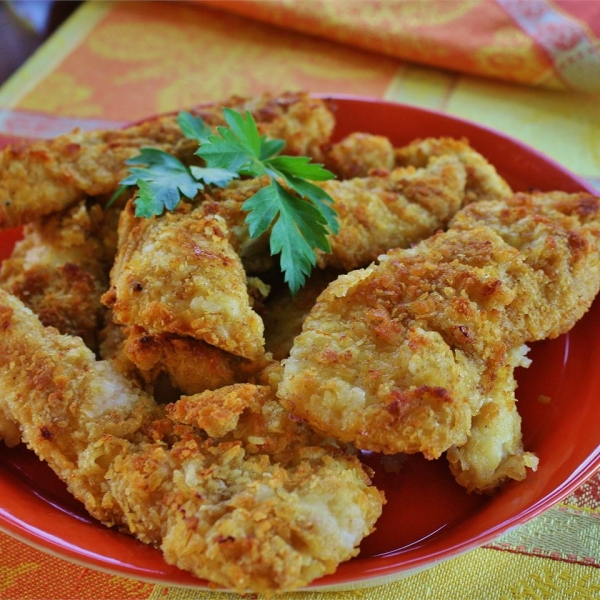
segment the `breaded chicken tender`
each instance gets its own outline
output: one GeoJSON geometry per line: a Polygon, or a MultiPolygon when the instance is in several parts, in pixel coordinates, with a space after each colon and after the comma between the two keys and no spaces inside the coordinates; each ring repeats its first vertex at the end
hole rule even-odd
{"type": "Polygon", "coordinates": [[[10,258],[3,261],[0,271],[0,287],[17,296],[38,315],[43,324],[53,326],[63,333],[81,336],[91,349],[97,348],[97,331],[102,321],[104,309],[99,299],[108,287],[108,274],[111,263],[103,244],[101,235],[107,213],[98,205],[89,206],[82,201],[63,212],[57,213],[25,227],[23,239],[16,244],[10,258]]]}
{"type": "Polygon", "coordinates": [[[150,334],[170,333],[197,339],[244,358],[257,359],[264,353],[263,322],[251,308],[246,275],[239,257],[229,242],[227,225],[219,215],[203,215],[201,206],[198,214],[185,205],[177,212],[149,219],[134,217],[132,203],[122,213],[119,228],[119,249],[111,274],[111,289],[102,297],[105,304],[113,310],[113,320],[123,325],[140,327],[150,334]]]}
{"type": "Polygon", "coordinates": [[[0,381],[4,392],[0,400],[1,422],[19,423],[23,439],[59,476],[93,516],[130,533],[142,541],[161,548],[167,561],[211,582],[241,592],[271,593],[296,589],[325,574],[358,552],[358,544],[371,530],[381,511],[383,499],[357,459],[323,443],[321,438],[304,426],[291,420],[273,398],[270,388],[263,386],[224,389],[211,395],[183,399],[184,404],[169,409],[175,420],[163,415],[151,398],[132,385],[106,361],[97,361],[79,338],[60,335],[55,329],[43,327],[35,315],[14,297],[0,291],[0,381]],[[227,416],[218,430],[223,438],[208,438],[197,409],[204,401],[208,405],[222,404],[241,414],[236,424],[227,416]]]}
{"type": "Polygon", "coordinates": [[[489,226],[508,244],[517,250],[535,273],[536,282],[523,290],[527,295],[524,305],[513,301],[506,311],[505,336],[515,335],[514,345],[558,336],[568,331],[583,316],[599,289],[600,269],[598,250],[600,235],[600,199],[589,193],[539,192],[530,194],[519,193],[503,202],[481,202],[470,205],[458,213],[451,223],[452,230],[463,231],[481,225],[489,226]]]}
{"type": "Polygon", "coordinates": [[[466,203],[474,202],[482,200],[496,200],[510,197],[513,193],[511,187],[498,173],[493,165],[483,156],[472,147],[466,139],[459,140],[447,137],[418,139],[403,147],[395,149],[395,162],[397,166],[409,166],[422,167],[426,165],[432,156],[444,156],[449,155],[456,156],[464,165],[467,173],[466,192],[466,203]]]}
{"type": "Polygon", "coordinates": [[[499,369],[491,390],[480,409],[473,417],[467,442],[459,447],[455,446],[449,449],[446,455],[450,468],[458,483],[470,492],[487,493],[492,492],[507,479],[520,480],[525,479],[527,469],[537,470],[539,460],[534,454],[524,451],[521,432],[521,418],[518,412],[515,392],[517,385],[514,375],[514,367],[528,367],[530,362],[525,355],[528,347],[522,346],[509,350],[507,362],[499,369]]]}
{"type": "Polygon", "coordinates": [[[357,554],[359,541],[372,530],[372,525],[381,513],[381,499],[355,458],[334,458],[320,448],[306,447],[290,463],[272,461],[267,454],[251,454],[245,449],[243,441],[218,442],[188,434],[169,447],[159,443],[131,446],[117,456],[106,475],[110,485],[110,497],[123,511],[131,532],[143,542],[161,547],[166,561],[203,578],[241,593],[251,591],[268,594],[296,589],[323,575],[333,572],[339,563],[357,554]]]}
{"type": "Polygon", "coordinates": [[[184,147],[189,154],[194,152],[189,142],[184,139],[174,116],[166,116],[147,121],[142,124],[119,130],[107,130],[86,132],[77,130],[54,139],[28,143],[19,142],[0,151],[0,229],[18,226],[38,219],[43,216],[62,210],[87,196],[96,196],[112,193],[127,173],[126,160],[138,154],[142,147],[153,147],[165,150],[177,151],[178,145],[184,147]]]}
{"type": "MultiPolygon", "coordinates": [[[[112,193],[127,173],[126,160],[139,154],[141,147],[152,147],[174,154],[184,160],[190,159],[198,143],[184,137],[177,123],[176,115],[163,115],[120,130],[74,131],[51,140],[29,143],[19,142],[0,151],[0,229],[21,225],[65,208],[86,196],[95,196],[112,193]]],[[[323,155],[321,148],[328,142],[334,125],[334,117],[325,101],[312,98],[303,93],[287,93],[279,96],[266,95],[250,98],[233,97],[221,103],[205,104],[190,112],[201,115],[210,126],[223,125],[222,107],[227,106],[242,112],[249,110],[254,116],[261,134],[286,140],[286,153],[308,155],[320,160],[323,155]]]]}
{"type": "Polygon", "coordinates": [[[141,328],[134,326],[125,328],[125,336],[123,344],[123,354],[136,368],[136,373],[145,383],[154,384],[163,373],[175,389],[185,394],[194,394],[249,380],[269,363],[265,355],[256,360],[250,360],[222,350],[203,341],[170,333],[150,334],[141,328]]]}
{"type": "Polygon", "coordinates": [[[427,237],[446,226],[450,219],[461,207],[464,199],[465,171],[461,162],[452,155],[432,159],[425,167],[417,169],[412,167],[395,169],[388,174],[340,181],[332,179],[319,185],[334,198],[333,208],[338,213],[339,233],[330,237],[331,253],[318,252],[318,265],[322,267],[329,266],[349,270],[366,266],[381,254],[393,248],[406,247],[427,237]]]}
{"type": "Polygon", "coordinates": [[[437,234],[410,249],[389,251],[378,264],[340,276],[321,295],[305,321],[302,333],[296,339],[285,364],[284,377],[278,393],[285,407],[326,435],[332,435],[344,442],[354,442],[358,448],[390,454],[422,452],[427,458],[437,458],[451,446],[465,444],[473,411],[479,408],[492,385],[497,371],[507,358],[499,326],[487,316],[488,310],[499,310],[512,298],[504,293],[504,287],[513,287],[526,270],[519,262],[517,250],[503,248],[502,240],[488,229],[481,228],[473,232],[437,234]],[[493,285],[501,279],[503,286],[493,285]]]}
{"type": "Polygon", "coordinates": [[[0,323],[3,333],[0,337],[0,384],[3,392],[0,401],[0,411],[6,419],[18,425],[24,442],[66,483],[69,490],[95,518],[111,524],[123,524],[121,517],[102,506],[103,484],[107,464],[114,449],[110,441],[113,437],[124,442],[136,439],[145,422],[157,418],[154,401],[117,372],[110,362],[97,360],[79,337],[62,335],[56,329],[43,326],[35,314],[16,297],[0,290],[0,323]],[[90,452],[96,455],[83,467],[82,456],[90,452]]]}
{"type": "MultiPolygon", "coordinates": [[[[508,244],[517,249],[535,274],[535,284],[524,278],[521,300],[516,299],[502,316],[504,336],[508,344],[552,338],[568,331],[586,311],[600,287],[600,200],[588,193],[570,194],[559,192],[528,194],[518,194],[504,203],[484,202],[471,205],[458,215],[451,226],[458,231],[484,223],[493,228],[508,244]]],[[[464,446],[449,448],[447,455],[451,470],[459,483],[471,491],[493,491],[505,478],[524,479],[526,467],[536,468],[538,458],[522,451],[519,414],[516,407],[514,393],[516,382],[506,369],[499,372],[494,392],[474,416],[468,441],[464,446]]],[[[512,351],[514,365],[524,364],[522,348],[515,347],[512,351]]]]}
{"type": "Polygon", "coordinates": [[[513,367],[524,364],[522,344],[566,332],[589,307],[600,286],[600,201],[588,194],[519,194],[510,200],[472,204],[458,214],[447,232],[438,234],[407,250],[392,250],[367,269],[344,275],[329,286],[306,319],[302,334],[295,339],[278,393],[284,405],[323,433],[363,448],[387,453],[418,452],[435,459],[447,450],[456,479],[470,490],[489,491],[507,477],[522,479],[526,467],[536,467],[537,459],[522,449],[520,422],[515,405],[513,367]]]}
{"type": "MultiPolygon", "coordinates": [[[[445,226],[462,205],[465,197],[465,169],[457,158],[451,156],[433,157],[426,167],[417,169],[413,167],[400,168],[374,175],[346,180],[331,180],[317,184],[334,199],[333,207],[338,216],[339,233],[329,236],[331,252],[327,253],[317,250],[318,266],[349,270],[365,266],[391,248],[408,246],[427,237],[445,226]]],[[[242,204],[250,197],[270,182],[266,177],[233,182],[223,189],[215,190],[204,196],[202,209],[203,213],[218,214],[226,220],[230,233],[229,237],[233,247],[238,251],[247,270],[258,274],[274,265],[269,251],[267,234],[256,240],[250,239],[242,204]]]]}
{"type": "Polygon", "coordinates": [[[355,132],[338,142],[333,143],[327,153],[326,164],[340,179],[350,179],[354,177],[363,177],[378,171],[410,166],[418,168],[426,167],[432,157],[455,156],[464,165],[467,174],[466,189],[466,203],[482,200],[502,199],[513,195],[509,185],[498,173],[493,165],[482,155],[471,146],[467,139],[460,140],[447,137],[418,139],[405,146],[394,148],[390,140],[384,136],[355,132]]]}
{"type": "Polygon", "coordinates": [[[393,145],[388,137],[358,132],[354,132],[331,146],[327,153],[325,165],[330,170],[340,179],[351,179],[357,177],[367,177],[374,171],[392,171],[395,166],[395,153],[393,145]]]}

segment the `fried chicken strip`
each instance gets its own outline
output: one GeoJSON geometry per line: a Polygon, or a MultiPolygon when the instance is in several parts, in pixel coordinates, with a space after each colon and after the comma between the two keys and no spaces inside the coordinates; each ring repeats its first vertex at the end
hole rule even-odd
{"type": "MultiPolygon", "coordinates": [[[[334,199],[333,208],[337,212],[340,229],[338,234],[329,236],[331,253],[317,251],[318,266],[349,270],[365,266],[391,248],[408,246],[445,227],[464,202],[465,171],[461,162],[453,156],[438,157],[434,157],[426,167],[416,169],[412,167],[394,169],[390,172],[342,181],[334,180],[318,183],[334,199]]],[[[247,214],[241,208],[244,202],[268,183],[268,178],[262,178],[232,182],[226,188],[212,191],[203,198],[202,212],[221,215],[228,224],[231,244],[239,252],[245,266],[251,272],[260,272],[272,266],[273,260],[269,251],[267,234],[256,240],[250,239],[245,219],[247,214]]]]}
{"type": "Polygon", "coordinates": [[[341,276],[326,289],[305,321],[302,333],[296,339],[285,364],[284,377],[278,392],[284,406],[326,435],[357,444],[359,448],[391,454],[420,452],[429,458],[437,458],[451,446],[465,444],[473,412],[480,407],[491,388],[497,371],[506,359],[506,350],[498,324],[486,316],[489,310],[499,310],[513,298],[503,290],[515,286],[519,278],[527,272],[518,259],[518,251],[504,246],[499,237],[485,227],[472,232],[438,234],[410,249],[389,251],[378,264],[341,276]]]}
{"type": "Polygon", "coordinates": [[[25,227],[23,239],[16,244],[10,258],[4,260],[0,269],[0,287],[17,296],[39,316],[43,324],[53,326],[63,333],[81,336],[90,348],[95,349],[97,345],[97,331],[102,320],[104,309],[99,299],[108,287],[109,258],[106,254],[101,235],[106,213],[99,205],[87,206],[85,202],[80,202],[63,212],[54,214],[25,227]]]}
{"type": "MultiPolygon", "coordinates": [[[[530,194],[518,194],[504,203],[485,202],[470,205],[456,217],[451,227],[459,231],[484,223],[502,236],[505,242],[518,249],[536,275],[535,285],[528,286],[525,304],[516,300],[507,309],[503,326],[505,339],[518,343],[556,337],[569,330],[586,311],[600,287],[600,200],[588,193],[570,194],[559,192],[530,194]]],[[[505,371],[500,371],[495,387],[495,392],[474,416],[468,441],[464,446],[449,448],[447,455],[451,470],[459,483],[471,491],[491,491],[505,479],[524,479],[526,467],[536,468],[538,458],[522,451],[520,421],[514,398],[515,380],[505,371]]],[[[517,365],[522,359],[519,348],[512,350],[517,365]]]]}
{"type": "Polygon", "coordinates": [[[20,428],[22,439],[66,483],[70,492],[83,503],[94,517],[111,524],[121,523],[119,516],[108,511],[102,506],[103,482],[105,470],[102,465],[109,461],[113,449],[109,439],[134,440],[146,420],[153,417],[154,402],[118,373],[108,361],[97,362],[93,354],[78,337],[61,335],[56,329],[44,327],[35,314],[18,299],[0,290],[0,325],[4,334],[0,337],[0,382],[3,393],[0,402],[0,413],[20,428]],[[82,456],[96,446],[98,461],[92,460],[84,467],[81,462],[82,456]]]}
{"type": "MultiPolygon", "coordinates": [[[[123,129],[86,132],[76,130],[52,140],[10,145],[0,152],[0,229],[15,227],[63,209],[86,196],[95,196],[112,193],[126,174],[126,160],[138,154],[142,147],[157,148],[187,160],[198,146],[195,142],[184,137],[177,123],[176,115],[163,115],[123,129]]],[[[321,147],[328,142],[334,123],[333,114],[325,102],[302,93],[286,93],[279,96],[265,95],[250,99],[235,97],[220,103],[205,104],[190,111],[203,117],[210,126],[223,125],[222,107],[227,106],[242,112],[249,110],[255,117],[261,134],[285,139],[287,153],[313,156],[319,160],[322,156],[321,147]]]]}
{"type": "Polygon", "coordinates": [[[238,255],[229,243],[227,225],[221,216],[192,211],[189,204],[182,206],[178,212],[150,219],[135,218],[131,202],[122,214],[119,229],[119,249],[111,274],[111,289],[102,297],[105,304],[113,310],[113,319],[120,324],[140,327],[151,335],[170,333],[197,339],[244,358],[257,359],[264,353],[263,324],[259,316],[252,310],[246,275],[238,255]]]}
{"type": "Polygon", "coordinates": [[[513,193],[511,187],[498,173],[493,165],[483,156],[472,147],[466,139],[459,140],[447,137],[418,139],[405,146],[395,149],[395,164],[399,166],[408,166],[423,167],[434,156],[444,156],[449,155],[456,156],[463,164],[467,172],[466,193],[465,203],[475,202],[482,200],[498,200],[510,197],[513,193]]]}
{"type": "Polygon", "coordinates": [[[318,263],[321,268],[328,266],[349,270],[365,266],[392,248],[409,246],[433,234],[436,230],[444,228],[462,204],[464,199],[465,171],[459,160],[451,155],[433,159],[426,167],[416,169],[412,167],[396,169],[383,175],[352,179],[343,181],[331,180],[319,185],[334,198],[333,207],[338,214],[340,229],[338,234],[330,236],[331,253],[318,252],[318,263]]]}
{"type": "Polygon", "coordinates": [[[168,333],[151,334],[138,327],[134,326],[126,328],[123,350],[124,354],[136,367],[136,373],[145,383],[152,384],[156,383],[162,374],[166,375],[171,385],[183,394],[194,394],[249,380],[263,369],[268,363],[268,359],[263,356],[256,360],[247,359],[227,352],[200,340],[168,333]]]}
{"type": "Polygon", "coordinates": [[[520,303],[517,299],[509,305],[505,315],[504,334],[508,339],[514,334],[512,345],[556,337],[568,331],[585,313],[598,292],[600,283],[600,268],[598,251],[600,235],[600,199],[587,192],[570,194],[563,192],[539,192],[530,194],[519,193],[503,202],[480,202],[467,206],[456,215],[451,224],[452,230],[463,231],[482,225],[491,228],[509,245],[517,250],[535,274],[536,282],[527,288],[526,303],[520,303]]]}
{"type": "Polygon", "coordinates": [[[0,413],[12,423],[18,423],[24,440],[67,484],[71,492],[84,503],[90,513],[108,525],[116,525],[145,542],[161,547],[167,561],[210,581],[239,591],[271,592],[293,590],[336,568],[338,563],[356,554],[359,541],[370,532],[381,511],[382,497],[373,487],[357,459],[313,442],[322,440],[307,428],[289,418],[265,386],[233,388],[190,399],[170,410],[175,420],[163,416],[150,397],[134,387],[106,361],[97,361],[79,338],[63,336],[51,328],[44,328],[34,314],[15,297],[0,292],[0,380],[4,392],[0,400],[0,413]],[[197,416],[200,404],[227,406],[240,415],[237,424],[228,417],[220,424],[221,439],[209,439],[200,428],[207,425],[197,416]],[[198,429],[186,424],[196,420],[198,429]]]}
{"type": "Polygon", "coordinates": [[[391,250],[378,264],[337,279],[320,297],[285,363],[284,377],[278,392],[285,406],[321,431],[364,448],[386,452],[420,452],[432,459],[453,446],[449,456],[454,474],[464,486],[481,492],[493,488],[505,477],[522,477],[526,466],[535,466],[535,457],[523,452],[514,396],[513,367],[521,363],[519,348],[526,342],[563,333],[588,309],[600,286],[599,200],[587,194],[519,195],[506,202],[499,201],[470,205],[458,214],[447,232],[433,236],[409,250],[391,250]]]}
{"type": "Polygon", "coordinates": [[[330,147],[326,157],[327,166],[342,179],[368,176],[374,172],[409,166],[420,168],[426,167],[432,157],[454,156],[464,165],[467,174],[466,187],[466,202],[500,199],[512,196],[512,191],[509,185],[497,172],[494,166],[483,156],[472,147],[466,139],[460,140],[446,137],[418,139],[405,146],[394,148],[389,139],[383,136],[355,132],[330,147]]]}

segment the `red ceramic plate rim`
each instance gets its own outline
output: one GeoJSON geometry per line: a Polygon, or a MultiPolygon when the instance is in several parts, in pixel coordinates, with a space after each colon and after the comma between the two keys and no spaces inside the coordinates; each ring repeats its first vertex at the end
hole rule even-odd
{"type": "MultiPolygon", "coordinates": [[[[437,136],[465,137],[490,160],[516,189],[526,190],[530,187],[544,189],[562,189],[569,192],[594,191],[590,185],[542,153],[510,137],[486,127],[436,111],[365,97],[334,94],[319,94],[329,99],[337,106],[338,136],[357,130],[390,136],[397,146],[418,137],[437,136]]],[[[363,558],[359,557],[341,565],[335,573],[315,581],[310,588],[357,587],[407,575],[487,543],[516,526],[524,523],[554,505],[583,483],[600,467],[600,432],[593,448],[578,458],[577,464],[568,465],[560,482],[542,487],[538,495],[533,494],[531,503],[521,510],[492,522],[474,518],[442,539],[435,536],[418,544],[409,552],[395,552],[363,558]]],[[[105,552],[84,551],[70,542],[70,532],[61,537],[46,532],[43,520],[27,519],[27,508],[20,515],[18,510],[11,510],[0,494],[0,529],[32,546],[85,566],[156,583],[203,588],[207,583],[155,559],[156,551],[136,542],[135,551],[137,558],[126,558],[105,552]]],[[[600,388],[600,376],[594,376],[588,386],[589,394],[600,388]]],[[[0,492],[11,494],[10,485],[0,479],[0,492]]],[[[105,529],[109,547],[113,537],[122,535],[105,529]]],[[[89,524],[79,526],[75,521],[73,526],[80,535],[89,524]]],[[[514,485],[507,495],[518,494],[518,488],[514,485]]]]}

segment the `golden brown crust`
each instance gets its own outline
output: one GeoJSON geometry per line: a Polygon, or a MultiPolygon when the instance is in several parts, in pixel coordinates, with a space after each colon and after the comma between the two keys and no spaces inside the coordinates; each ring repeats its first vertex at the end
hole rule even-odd
{"type": "Polygon", "coordinates": [[[119,250],[111,274],[111,289],[102,299],[113,311],[113,318],[118,324],[139,326],[150,334],[171,333],[200,340],[242,357],[256,359],[264,354],[263,325],[261,319],[252,309],[247,287],[246,275],[239,257],[229,243],[226,222],[218,215],[203,215],[201,206],[198,214],[183,206],[181,211],[150,219],[136,218],[133,214],[133,208],[131,204],[123,212],[119,228],[119,250]]]}
{"type": "Polygon", "coordinates": [[[506,478],[523,479],[526,469],[535,467],[538,459],[523,450],[515,396],[514,367],[524,363],[521,347],[525,342],[556,335],[569,329],[590,305],[600,286],[600,201],[587,194],[519,194],[505,201],[488,201],[470,205],[457,214],[447,232],[440,233],[407,250],[394,249],[381,258],[380,263],[339,278],[319,297],[289,355],[278,393],[286,407],[324,433],[366,449],[387,452],[420,452],[433,459],[448,449],[452,469],[459,483],[474,491],[490,491],[506,478]]]}
{"type": "Polygon", "coordinates": [[[84,132],[77,130],[54,139],[6,147],[0,154],[0,228],[14,227],[63,209],[86,196],[94,196],[113,192],[127,172],[126,160],[138,154],[141,147],[149,146],[167,150],[182,142],[182,136],[174,117],[166,116],[150,120],[138,125],[120,130],[111,130],[84,132]]]}
{"type": "Polygon", "coordinates": [[[327,153],[325,166],[333,172],[340,180],[369,176],[374,171],[391,171],[395,166],[395,155],[393,145],[387,137],[358,132],[354,132],[331,146],[327,153]]]}
{"type": "MultiPolygon", "coordinates": [[[[494,262],[487,265],[485,256],[500,239],[491,232],[483,231],[473,235],[439,234],[412,249],[390,251],[379,264],[342,276],[326,289],[307,318],[302,334],[297,337],[285,365],[285,375],[278,392],[286,407],[324,433],[355,444],[360,448],[388,453],[419,452],[436,459],[450,446],[464,444],[469,430],[472,411],[480,405],[506,349],[494,323],[487,319],[486,307],[503,302],[502,293],[488,283],[501,277],[494,262]],[[466,263],[455,263],[454,258],[461,254],[466,263]]],[[[509,248],[507,260],[516,259],[517,252],[509,248]]]]}
{"type": "Polygon", "coordinates": [[[17,296],[38,315],[44,325],[55,326],[60,332],[81,336],[90,348],[95,349],[97,345],[97,332],[102,321],[104,309],[99,299],[108,286],[109,259],[106,255],[101,236],[106,213],[100,206],[87,207],[84,201],[63,212],[57,213],[24,228],[24,238],[16,244],[10,258],[3,262],[0,271],[0,287],[17,296]]]}
{"type": "Polygon", "coordinates": [[[398,166],[410,166],[421,167],[427,164],[431,157],[451,155],[457,157],[463,164],[467,174],[465,203],[475,202],[482,200],[496,200],[510,197],[513,192],[509,185],[498,173],[493,165],[470,145],[467,139],[460,140],[446,137],[432,138],[416,139],[406,146],[395,149],[395,161],[398,166]]]}
{"type": "Polygon", "coordinates": [[[451,223],[452,230],[460,231],[483,225],[491,228],[510,246],[516,248],[535,274],[535,284],[522,283],[526,305],[514,300],[506,313],[506,336],[511,330],[517,337],[516,344],[555,337],[569,330],[587,310],[600,285],[600,199],[588,193],[569,194],[561,192],[539,192],[531,194],[518,193],[504,202],[483,202],[470,205],[460,212],[451,223]]]}
{"type": "Polygon", "coordinates": [[[126,327],[123,345],[123,355],[136,367],[136,374],[149,384],[155,384],[161,375],[165,375],[175,390],[185,394],[194,394],[249,380],[264,368],[269,361],[264,356],[257,360],[249,360],[222,350],[203,341],[168,333],[150,334],[138,326],[126,327]]]}
{"type": "Polygon", "coordinates": [[[132,534],[144,542],[161,547],[167,561],[213,582],[239,592],[255,591],[269,593],[296,589],[329,572],[357,553],[360,540],[371,531],[381,512],[383,497],[374,487],[357,459],[330,448],[304,425],[294,422],[273,397],[270,387],[244,385],[185,399],[170,410],[175,420],[170,420],[154,402],[105,361],[97,361],[79,338],[61,335],[43,325],[19,300],[0,290],[0,381],[4,393],[0,399],[1,427],[7,422],[20,423],[24,441],[60,476],[93,516],[132,534]],[[241,413],[237,424],[216,415],[205,423],[200,409],[202,403],[228,407],[231,413],[241,413]],[[186,424],[194,419],[199,427],[216,428],[224,437],[210,440],[203,430],[186,424]]]}
{"type": "Polygon", "coordinates": [[[386,174],[342,181],[333,180],[320,184],[334,199],[333,207],[338,214],[340,229],[339,234],[330,236],[331,253],[318,253],[319,267],[330,266],[349,270],[365,266],[390,249],[400,247],[405,248],[431,235],[436,231],[445,227],[450,219],[460,208],[464,199],[465,171],[460,161],[451,155],[435,158],[424,168],[398,168],[386,174]]]}

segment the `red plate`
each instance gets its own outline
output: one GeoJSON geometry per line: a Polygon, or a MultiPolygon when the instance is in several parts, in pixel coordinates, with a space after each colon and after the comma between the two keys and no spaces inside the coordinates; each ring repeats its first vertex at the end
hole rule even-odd
{"type": "MultiPolygon", "coordinates": [[[[376,531],[362,543],[360,556],[340,566],[336,573],[314,582],[312,588],[363,587],[406,576],[483,544],[551,507],[581,484],[600,467],[600,370],[590,366],[600,364],[600,306],[598,301],[570,333],[555,340],[535,343],[530,354],[534,364],[528,369],[519,369],[519,410],[522,415],[525,447],[540,457],[540,468],[523,482],[510,482],[491,498],[467,494],[450,475],[444,460],[428,462],[417,455],[409,458],[398,475],[384,474],[375,455],[364,458],[376,471],[375,483],[386,492],[388,500],[376,531]],[[542,395],[552,398],[548,404],[537,400],[542,395]]],[[[49,468],[23,447],[8,450],[3,447],[0,462],[0,527],[8,533],[39,548],[86,566],[157,583],[204,588],[206,583],[165,563],[160,552],[96,523],[70,495],[49,468]]],[[[488,158],[516,190],[540,190],[590,191],[585,182],[534,150],[489,129],[439,113],[377,100],[335,96],[338,137],[356,130],[388,135],[397,146],[418,137],[443,135],[468,138],[473,146],[488,158]]],[[[0,258],[8,255],[19,233],[11,232],[0,234],[0,258]]]]}

